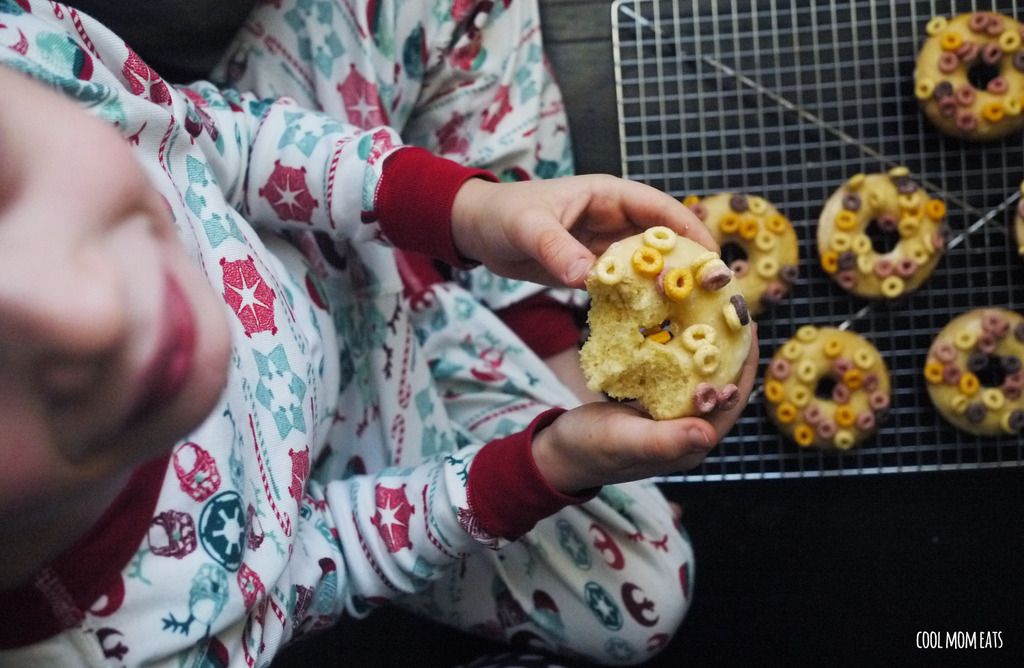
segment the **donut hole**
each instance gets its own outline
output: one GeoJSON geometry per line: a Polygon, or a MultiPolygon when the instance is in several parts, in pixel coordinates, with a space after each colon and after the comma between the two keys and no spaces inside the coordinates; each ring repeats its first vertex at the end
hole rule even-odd
{"type": "Polygon", "coordinates": [[[815,387],[815,396],[820,399],[831,400],[835,386],[836,386],[838,381],[830,376],[824,376],[819,379],[815,387]]]}
{"type": "Polygon", "coordinates": [[[745,249],[738,243],[734,241],[728,241],[721,245],[720,253],[722,261],[728,266],[732,266],[733,262],[738,260],[745,261],[749,258],[745,249]]]}
{"type": "Polygon", "coordinates": [[[978,369],[975,373],[981,385],[987,388],[1002,386],[1005,381],[1007,374],[1002,364],[999,356],[994,354],[988,354],[983,358],[987,362],[983,368],[978,369]]]}
{"type": "Polygon", "coordinates": [[[996,65],[992,65],[979,61],[970,67],[967,72],[967,79],[974,88],[978,90],[986,90],[989,83],[1000,75],[1000,68],[996,65]]]}
{"type": "Polygon", "coordinates": [[[865,233],[871,241],[873,247],[878,254],[885,254],[891,252],[897,246],[901,239],[900,235],[897,229],[885,229],[880,225],[878,221],[873,219],[868,224],[865,230],[865,233]]]}

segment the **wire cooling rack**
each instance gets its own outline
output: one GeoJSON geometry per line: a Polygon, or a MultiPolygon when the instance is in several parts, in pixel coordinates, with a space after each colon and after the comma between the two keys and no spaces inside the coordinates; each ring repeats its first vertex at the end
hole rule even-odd
{"type": "Polygon", "coordinates": [[[832,2],[781,0],[755,2],[618,0],[611,6],[623,174],[678,196],[734,191],[764,195],[792,220],[799,239],[801,279],[786,299],[759,317],[762,365],[757,392],[734,430],[698,470],[664,481],[757,479],[890,473],[1017,466],[1024,464],[1024,445],[1019,437],[979,438],[957,431],[940,417],[929,401],[922,371],[928,347],[939,330],[955,316],[973,308],[994,305],[1019,310],[1024,306],[1024,265],[1018,257],[1010,225],[1024,175],[1024,151],[1020,134],[996,143],[974,145],[941,136],[920,113],[912,90],[916,51],[925,36],[924,26],[931,17],[984,9],[1024,18],[1015,2],[860,1],[832,2]],[[825,199],[854,173],[883,171],[904,164],[929,192],[945,200],[954,237],[941,264],[922,289],[893,303],[870,302],[851,296],[835,286],[818,265],[814,228],[825,199]],[[838,454],[802,449],[780,436],[767,416],[759,389],[766,361],[802,324],[841,326],[863,335],[882,351],[893,381],[893,411],[878,433],[852,452],[838,454]]]}

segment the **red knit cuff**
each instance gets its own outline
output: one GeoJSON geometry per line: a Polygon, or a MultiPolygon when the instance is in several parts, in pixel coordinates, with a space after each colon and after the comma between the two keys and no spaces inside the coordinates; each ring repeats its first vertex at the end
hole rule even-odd
{"type": "Polygon", "coordinates": [[[572,307],[557,301],[545,294],[540,293],[495,312],[540,358],[547,358],[568,349],[577,347],[580,341],[581,334],[574,317],[572,307]]]}
{"type": "Polygon", "coordinates": [[[586,502],[596,495],[600,488],[582,491],[579,495],[562,494],[550,486],[537,467],[532,454],[532,440],[535,433],[552,423],[565,409],[553,408],[538,415],[525,430],[488,443],[478,452],[471,465],[467,488],[467,495],[470,508],[484,530],[491,535],[513,540],[526,533],[539,521],[567,506],[586,502]]]}
{"type": "Polygon", "coordinates": [[[80,622],[86,612],[104,594],[115,596],[121,584],[121,572],[135,554],[146,535],[159,497],[170,456],[170,452],[138,467],[125,486],[97,522],[74,544],[38,573],[33,581],[16,588],[0,591],[0,646],[0,650],[30,645],[55,635],[80,622]]]}
{"type": "Polygon", "coordinates": [[[453,266],[464,268],[474,265],[459,255],[454,242],[451,226],[451,210],[457,192],[469,178],[480,178],[496,182],[498,178],[489,171],[466,167],[417,147],[404,147],[390,154],[385,160],[376,196],[375,208],[380,225],[387,238],[398,248],[417,251],[442,260],[453,266]]]}

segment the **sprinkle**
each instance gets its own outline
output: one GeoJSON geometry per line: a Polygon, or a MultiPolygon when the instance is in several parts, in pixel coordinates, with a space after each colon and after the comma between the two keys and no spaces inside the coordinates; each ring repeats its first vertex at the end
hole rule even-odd
{"type": "Polygon", "coordinates": [[[1000,363],[1001,367],[1006,374],[1013,375],[1020,371],[1022,367],[1022,362],[1019,357],[1012,355],[1008,355],[1000,357],[1000,363]]]}
{"type": "Polygon", "coordinates": [[[865,174],[861,173],[857,173],[850,177],[846,184],[849,189],[856,190],[860,188],[864,183],[866,178],[865,174]]]}
{"type": "Polygon", "coordinates": [[[876,221],[880,229],[884,231],[896,231],[899,220],[895,215],[885,213],[877,216],[876,221]]]}
{"type": "Polygon", "coordinates": [[[930,78],[922,77],[915,83],[915,96],[921,101],[928,100],[933,95],[935,83],[930,78]]]}
{"type": "Polygon", "coordinates": [[[1024,411],[1020,410],[1014,410],[1008,414],[1008,418],[1006,421],[1006,426],[1011,433],[1019,432],[1024,429],[1024,411]]]}
{"type": "Polygon", "coordinates": [[[874,272],[876,261],[870,254],[863,254],[858,257],[857,266],[859,273],[866,275],[870,275],[874,272]]]}
{"type": "Polygon", "coordinates": [[[907,216],[900,220],[897,226],[900,235],[905,238],[915,236],[918,232],[920,228],[920,221],[917,217],[911,216],[907,216]]]}
{"type": "Polygon", "coordinates": [[[702,346],[708,344],[714,345],[716,338],[716,333],[713,327],[709,325],[697,323],[691,325],[684,330],[682,334],[682,342],[685,348],[691,352],[695,352],[702,346]]]}
{"type": "Polygon", "coordinates": [[[867,254],[873,251],[873,246],[871,240],[866,234],[858,233],[852,237],[851,247],[854,253],[861,255],[867,254]]]}
{"type": "Polygon", "coordinates": [[[962,63],[969,64],[973,62],[977,59],[980,49],[979,45],[976,43],[968,41],[964,41],[960,48],[956,52],[957,55],[962,63]]]}
{"type": "Polygon", "coordinates": [[[861,385],[863,381],[863,375],[860,369],[855,368],[851,368],[843,374],[843,383],[852,390],[857,390],[861,385]]]}
{"type": "Polygon", "coordinates": [[[854,353],[853,360],[857,367],[863,370],[869,369],[875,363],[875,357],[872,351],[866,348],[861,348],[854,353]]]}
{"type": "Polygon", "coordinates": [[[665,253],[672,250],[676,243],[677,235],[674,231],[667,227],[661,226],[657,226],[646,229],[643,235],[643,240],[646,245],[660,252],[665,253]]]}
{"type": "Polygon", "coordinates": [[[659,252],[652,248],[644,246],[638,249],[634,252],[631,259],[634,270],[639,274],[646,277],[652,277],[656,276],[661,272],[664,265],[664,261],[663,256],[659,252]]]}
{"type": "Polygon", "coordinates": [[[692,194],[687,196],[681,201],[685,206],[689,207],[700,202],[700,196],[692,194]]]}
{"type": "Polygon", "coordinates": [[[668,330],[659,330],[646,336],[646,339],[661,344],[667,344],[672,338],[671,332],[668,330]]]}
{"type": "Polygon", "coordinates": [[[827,273],[832,274],[838,270],[838,254],[834,251],[826,251],[820,255],[821,266],[827,273]]]}
{"type": "Polygon", "coordinates": [[[708,214],[706,207],[703,203],[696,203],[689,206],[692,213],[701,221],[705,221],[708,214]]]}
{"type": "Polygon", "coordinates": [[[1004,110],[1002,104],[998,102],[991,102],[982,106],[982,116],[991,123],[999,123],[1004,117],[1004,110]]]}
{"type": "Polygon", "coordinates": [[[1015,53],[1012,59],[1013,66],[1019,71],[1024,71],[1024,52],[1018,51],[1020,52],[1015,53]]]}

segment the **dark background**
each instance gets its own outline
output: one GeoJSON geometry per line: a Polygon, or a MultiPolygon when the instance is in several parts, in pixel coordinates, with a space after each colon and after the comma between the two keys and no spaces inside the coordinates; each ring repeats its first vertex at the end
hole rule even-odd
{"type": "MultiPolygon", "coordinates": [[[[680,483],[664,485],[666,495],[684,506],[684,521],[697,553],[697,575],[693,606],[674,642],[650,666],[781,665],[985,665],[1024,666],[1024,468],[761,481],[680,483]],[[917,631],[1000,631],[1003,647],[997,650],[925,650],[914,647],[917,631]]],[[[610,13],[608,0],[541,0],[546,45],[566,98],[579,173],[620,173],[610,13]]],[[[298,643],[275,664],[279,668],[315,665],[399,666],[449,666],[494,648],[476,640],[386,610],[356,624],[347,623],[315,640],[298,643]]]]}

